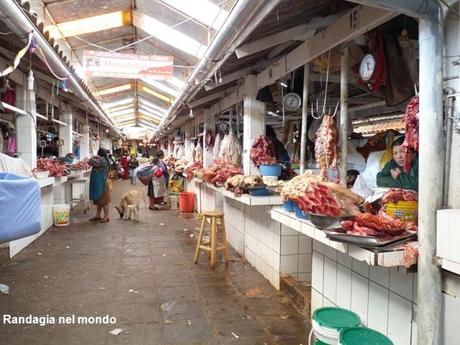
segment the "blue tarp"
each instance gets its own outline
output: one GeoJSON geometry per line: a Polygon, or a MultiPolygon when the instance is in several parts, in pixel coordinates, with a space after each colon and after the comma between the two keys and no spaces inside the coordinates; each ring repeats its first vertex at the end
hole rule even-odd
{"type": "Polygon", "coordinates": [[[0,172],[0,243],[7,242],[25,237],[38,233],[41,228],[41,204],[40,206],[41,193],[39,185],[37,181],[33,179],[21,177],[13,174],[0,172]]]}

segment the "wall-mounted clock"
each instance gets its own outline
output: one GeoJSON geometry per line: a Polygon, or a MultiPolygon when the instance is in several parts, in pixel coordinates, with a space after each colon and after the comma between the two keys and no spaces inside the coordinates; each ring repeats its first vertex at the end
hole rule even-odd
{"type": "Polygon", "coordinates": [[[285,95],[283,101],[284,108],[289,111],[295,111],[299,109],[302,103],[301,98],[298,94],[292,92],[285,95]]]}

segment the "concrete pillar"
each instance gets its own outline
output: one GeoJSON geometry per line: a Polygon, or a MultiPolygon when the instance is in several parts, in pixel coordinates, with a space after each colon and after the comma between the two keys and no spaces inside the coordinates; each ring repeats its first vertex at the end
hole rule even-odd
{"type": "Polygon", "coordinates": [[[61,121],[67,124],[67,126],[63,125],[59,125],[59,139],[63,140],[63,145],[59,149],[59,155],[62,157],[69,153],[73,153],[73,137],[72,133],[73,129],[73,120],[72,107],[68,105],[64,105],[63,109],[61,109],[62,112],[60,116],[60,121],[61,121]]]}
{"type": "Polygon", "coordinates": [[[28,115],[18,115],[16,122],[16,128],[17,148],[18,156],[22,158],[28,166],[32,169],[36,168],[37,160],[37,139],[35,123],[36,125],[36,107],[35,92],[32,90],[27,90],[27,78],[24,74],[24,86],[16,85],[16,106],[21,109],[27,111],[28,115]]]}
{"type": "Polygon", "coordinates": [[[209,109],[205,109],[204,112],[204,133],[202,146],[203,148],[203,166],[206,167],[212,165],[213,157],[213,152],[212,148],[208,149],[207,150],[205,142],[206,138],[206,133],[209,129],[213,134],[214,136],[216,135],[215,126],[215,116],[210,114],[210,113],[209,109]]]}
{"type": "Polygon", "coordinates": [[[257,92],[257,81],[255,75],[250,75],[245,78],[245,95],[243,101],[244,130],[243,137],[243,169],[245,175],[251,175],[258,174],[258,170],[250,160],[250,150],[255,138],[260,135],[265,134],[265,104],[256,100],[257,92]]]}
{"type": "Polygon", "coordinates": [[[87,125],[83,125],[82,130],[82,135],[80,138],[80,157],[82,161],[85,158],[90,158],[89,136],[89,126],[87,125]]]}

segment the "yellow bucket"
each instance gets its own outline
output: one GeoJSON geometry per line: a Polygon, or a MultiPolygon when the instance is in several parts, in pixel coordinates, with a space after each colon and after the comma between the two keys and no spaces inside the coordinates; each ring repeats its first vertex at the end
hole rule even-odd
{"type": "Polygon", "coordinates": [[[385,205],[385,212],[391,216],[399,219],[406,222],[417,222],[418,205],[417,201],[398,201],[397,203],[389,202],[385,205]]]}
{"type": "Polygon", "coordinates": [[[69,225],[70,221],[69,219],[70,213],[70,205],[65,204],[62,204],[58,205],[53,205],[53,211],[54,225],[57,226],[65,226],[69,225]]]}

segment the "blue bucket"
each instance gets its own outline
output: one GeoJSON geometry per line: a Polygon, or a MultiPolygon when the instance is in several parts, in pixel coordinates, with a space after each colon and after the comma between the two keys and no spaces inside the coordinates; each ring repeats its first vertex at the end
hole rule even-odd
{"type": "Polygon", "coordinates": [[[259,169],[261,176],[280,176],[282,171],[282,167],[279,165],[261,165],[260,164],[259,169]]]}
{"type": "Polygon", "coordinates": [[[295,204],[295,202],[291,200],[288,200],[283,203],[283,207],[286,211],[290,212],[294,212],[295,204]]]}
{"type": "Polygon", "coordinates": [[[299,207],[297,203],[294,203],[294,211],[297,218],[307,220],[305,219],[309,219],[308,218],[299,207]]]}

